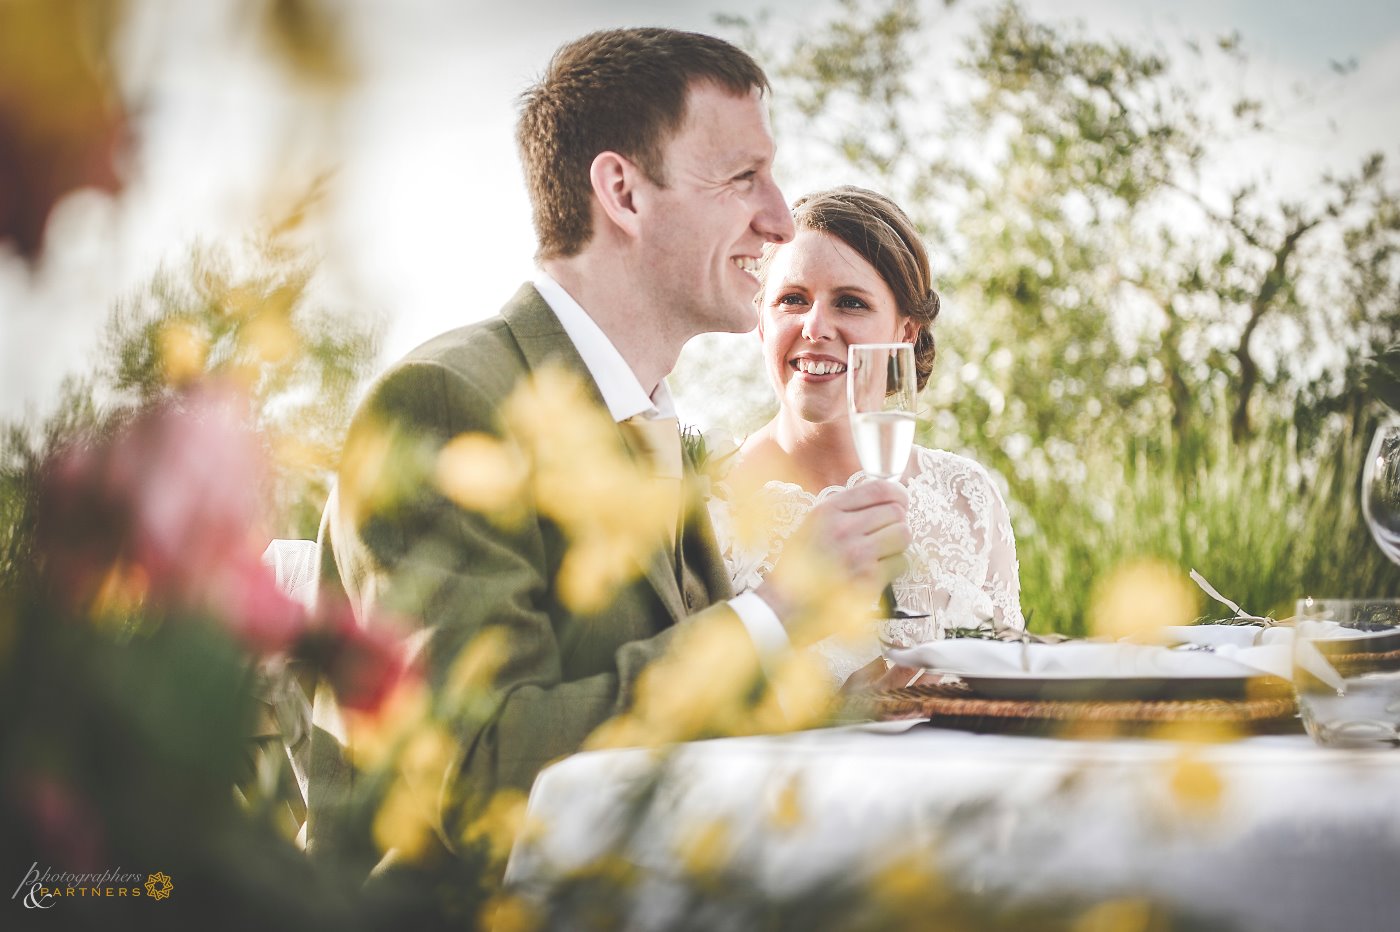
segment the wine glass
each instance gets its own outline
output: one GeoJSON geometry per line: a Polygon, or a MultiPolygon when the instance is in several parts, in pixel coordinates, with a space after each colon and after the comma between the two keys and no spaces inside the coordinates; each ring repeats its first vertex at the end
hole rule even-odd
{"type": "Polygon", "coordinates": [[[1362,477],[1362,507],[1364,518],[1373,538],[1382,551],[1392,561],[1400,565],[1400,418],[1392,418],[1377,429],[1364,465],[1362,477]]]}
{"type": "MultiPolygon", "coordinates": [[[[913,443],[916,425],[915,408],[916,380],[913,345],[908,343],[851,344],[848,355],[847,384],[851,425],[855,448],[862,467],[869,477],[897,481],[905,471],[913,443]]],[[[887,585],[881,599],[881,614],[886,617],[897,616],[911,617],[919,614],[895,610],[897,602],[891,585],[887,585]]]]}
{"type": "Polygon", "coordinates": [[[847,381],[851,425],[857,455],[866,474],[879,479],[898,479],[904,473],[912,447],[915,431],[915,374],[913,345],[909,343],[882,343],[878,344],[854,344],[849,347],[847,381]]]}

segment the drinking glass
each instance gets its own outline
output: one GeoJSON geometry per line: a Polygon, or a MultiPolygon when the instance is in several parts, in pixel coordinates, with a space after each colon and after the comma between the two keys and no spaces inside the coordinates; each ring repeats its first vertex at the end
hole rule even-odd
{"type": "Polygon", "coordinates": [[[1400,746],[1400,599],[1351,600],[1305,598],[1297,603],[1294,649],[1294,683],[1304,727],[1318,744],[1339,747],[1400,746]]]}
{"type": "MultiPolygon", "coordinates": [[[[916,424],[915,410],[916,376],[912,343],[851,344],[848,353],[847,384],[851,426],[857,455],[865,474],[878,479],[897,480],[904,474],[912,447],[916,424]]],[[[881,615],[899,617],[907,615],[898,605],[891,587],[887,586],[881,598],[881,615]]]]}
{"type": "Polygon", "coordinates": [[[894,647],[905,648],[943,638],[942,619],[949,601],[948,593],[938,590],[929,582],[900,583],[893,586],[895,613],[891,616],[880,621],[880,638],[894,647]]]}
{"type": "Polygon", "coordinates": [[[854,344],[849,347],[847,381],[851,424],[856,451],[866,475],[883,479],[897,479],[903,475],[912,447],[915,431],[915,391],[916,381],[913,346],[909,343],[887,343],[883,344],[854,344]]]}
{"type": "Polygon", "coordinates": [[[1400,418],[1394,418],[1377,428],[1364,465],[1362,477],[1362,507],[1364,518],[1373,538],[1382,551],[1392,561],[1400,565],[1400,418]]]}

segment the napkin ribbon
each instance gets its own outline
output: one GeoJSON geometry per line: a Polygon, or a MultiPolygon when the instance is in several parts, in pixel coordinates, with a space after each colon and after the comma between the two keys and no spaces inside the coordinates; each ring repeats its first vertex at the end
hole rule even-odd
{"type": "Polygon", "coordinates": [[[1237,619],[1258,621],[1267,627],[1277,623],[1274,619],[1253,615],[1244,611],[1238,604],[1222,595],[1197,571],[1193,568],[1190,572],[1190,578],[1204,591],[1210,596],[1233,610],[1237,619]]]}

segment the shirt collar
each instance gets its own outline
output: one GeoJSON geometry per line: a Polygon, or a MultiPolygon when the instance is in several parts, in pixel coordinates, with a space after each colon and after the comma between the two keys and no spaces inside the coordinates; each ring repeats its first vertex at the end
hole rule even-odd
{"type": "Polygon", "coordinates": [[[555,314],[599,389],[604,402],[616,422],[638,415],[650,418],[675,416],[674,402],[665,381],[660,382],[649,397],[631,368],[601,327],[563,287],[544,271],[538,270],[531,283],[555,314]]]}

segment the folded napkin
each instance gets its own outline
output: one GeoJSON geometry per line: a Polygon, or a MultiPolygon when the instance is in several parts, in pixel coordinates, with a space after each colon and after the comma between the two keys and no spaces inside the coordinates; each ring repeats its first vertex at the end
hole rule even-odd
{"type": "Polygon", "coordinates": [[[888,648],[884,655],[896,664],[932,672],[967,676],[1107,679],[1112,678],[1181,678],[1185,679],[1272,676],[1288,679],[1291,675],[1291,647],[1281,644],[1258,646],[1219,645],[1208,651],[1126,643],[1071,642],[1060,644],[1026,644],[966,638],[931,642],[904,649],[888,648]]]}
{"type": "Polygon", "coordinates": [[[1216,648],[1224,646],[1245,647],[1275,644],[1291,646],[1293,637],[1293,627],[1285,625],[1200,624],[1184,626],[1168,626],[1162,629],[1164,642],[1169,646],[1183,644],[1216,648]]]}

